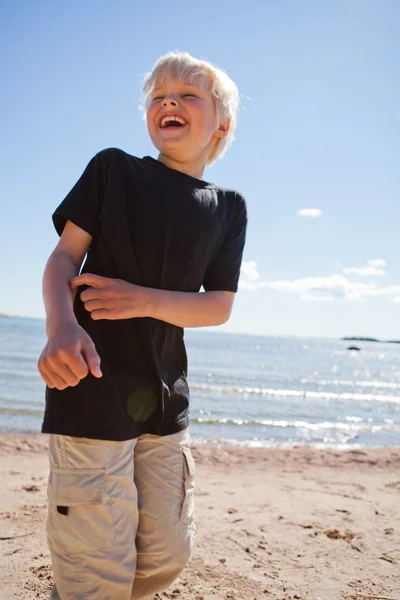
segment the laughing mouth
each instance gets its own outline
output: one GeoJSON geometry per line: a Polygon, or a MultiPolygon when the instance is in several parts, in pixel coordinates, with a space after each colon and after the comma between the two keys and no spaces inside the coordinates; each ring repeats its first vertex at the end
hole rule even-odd
{"type": "Polygon", "coordinates": [[[182,117],[175,115],[167,115],[163,117],[162,118],[159,125],[160,129],[177,129],[186,126],[187,122],[182,117]]]}

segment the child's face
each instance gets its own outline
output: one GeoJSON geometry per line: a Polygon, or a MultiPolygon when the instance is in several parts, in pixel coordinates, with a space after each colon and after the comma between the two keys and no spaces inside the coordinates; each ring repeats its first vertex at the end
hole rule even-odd
{"type": "Polygon", "coordinates": [[[224,136],[224,128],[218,129],[215,105],[211,94],[200,88],[178,80],[164,79],[160,85],[152,92],[147,113],[147,126],[153,143],[159,152],[177,160],[182,159],[186,161],[193,160],[205,161],[218,138],[224,136]],[[172,123],[169,127],[168,122],[163,119],[168,116],[177,116],[183,120],[183,124],[172,123]]]}

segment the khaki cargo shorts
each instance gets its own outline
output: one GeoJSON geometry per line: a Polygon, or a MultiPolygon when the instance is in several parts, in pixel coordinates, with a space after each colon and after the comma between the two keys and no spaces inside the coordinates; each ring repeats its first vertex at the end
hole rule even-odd
{"type": "Polygon", "coordinates": [[[121,442],[98,440],[51,434],[49,438],[50,471],[48,485],[49,510],[46,529],[52,560],[55,583],[50,600],[153,600],[155,592],[161,592],[170,586],[181,572],[189,559],[194,545],[196,533],[194,506],[195,463],[190,448],[189,428],[168,436],[143,435],[136,439],[121,442]]]}

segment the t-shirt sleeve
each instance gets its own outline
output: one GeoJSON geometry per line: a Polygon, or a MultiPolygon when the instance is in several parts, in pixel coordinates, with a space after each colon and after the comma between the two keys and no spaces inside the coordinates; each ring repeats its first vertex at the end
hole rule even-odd
{"type": "Polygon", "coordinates": [[[104,155],[104,151],[97,154],[91,159],[80,178],[65,198],[53,213],[52,218],[57,233],[61,236],[66,223],[68,220],[84,230],[93,237],[98,229],[99,219],[102,203],[107,183],[108,171],[104,155]]]}
{"type": "Polygon", "coordinates": [[[246,238],[247,226],[247,208],[245,199],[237,193],[236,198],[238,202],[235,214],[229,225],[222,243],[216,256],[207,269],[203,283],[204,291],[220,290],[237,292],[243,253],[246,238]]]}

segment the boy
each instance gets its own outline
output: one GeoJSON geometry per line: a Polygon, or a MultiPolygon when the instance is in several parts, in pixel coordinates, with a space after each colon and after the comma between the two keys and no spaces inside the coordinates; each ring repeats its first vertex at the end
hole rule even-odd
{"type": "Polygon", "coordinates": [[[223,71],[186,53],[170,53],[161,58],[145,79],[146,119],[150,136],[159,153],[157,161],[148,156],[141,159],[114,148],[101,151],[91,160],[78,182],[53,214],[54,225],[61,237],[45,268],[43,286],[48,341],[37,366],[46,384],[46,407],[42,431],[49,434],[50,473],[48,487],[49,508],[47,530],[55,581],[51,600],[149,600],[173,583],[187,563],[195,540],[194,505],[195,466],[190,448],[188,409],[187,360],[182,329],[222,324],[228,320],[237,288],[248,218],[243,196],[202,180],[204,168],[223,155],[233,138],[239,91],[223,71]]]}

